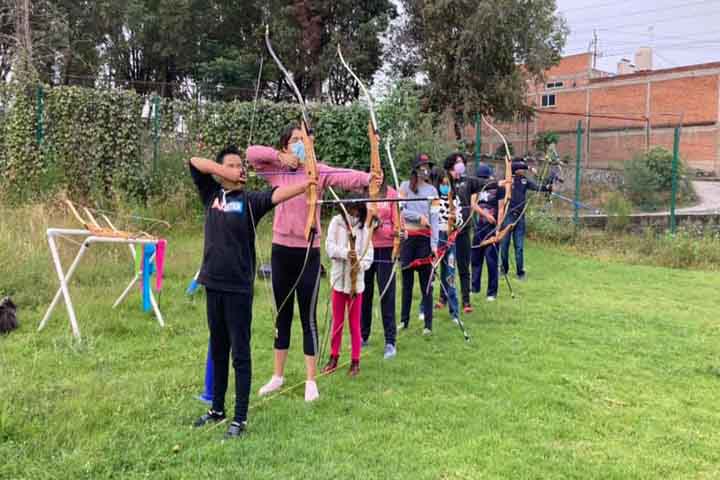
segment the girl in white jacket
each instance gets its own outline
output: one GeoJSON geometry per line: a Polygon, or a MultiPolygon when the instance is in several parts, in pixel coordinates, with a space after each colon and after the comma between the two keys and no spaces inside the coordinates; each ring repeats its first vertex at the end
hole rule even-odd
{"type": "Polygon", "coordinates": [[[373,263],[373,249],[369,229],[366,225],[367,209],[363,202],[347,204],[346,209],[350,217],[346,219],[343,213],[333,217],[328,228],[326,242],[326,251],[331,260],[332,309],[333,321],[331,339],[331,353],[329,361],[323,370],[324,373],[333,373],[337,368],[341,345],[346,308],[348,312],[351,340],[351,363],[349,375],[356,376],[359,372],[359,363],[361,352],[361,323],[362,297],[364,289],[364,273],[373,263]],[[349,221],[352,229],[347,229],[349,221]]]}

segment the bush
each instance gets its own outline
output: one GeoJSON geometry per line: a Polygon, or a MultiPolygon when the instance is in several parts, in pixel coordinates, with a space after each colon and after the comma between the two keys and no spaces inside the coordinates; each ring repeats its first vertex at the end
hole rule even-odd
{"type": "MultiPolygon", "coordinates": [[[[126,201],[145,204],[154,196],[164,198],[189,185],[184,163],[201,145],[205,156],[212,157],[217,150],[230,143],[244,149],[249,143],[275,145],[282,128],[300,119],[299,105],[262,102],[209,102],[201,103],[161,99],[158,112],[142,115],[151,102],[130,90],[96,90],[77,87],[58,87],[47,89],[44,95],[44,113],[38,124],[37,112],[38,88],[16,84],[0,90],[0,166],[4,174],[0,179],[0,196],[13,203],[52,198],[57,191],[67,191],[72,198],[87,203],[106,203],[108,198],[121,197],[126,201]],[[41,128],[45,131],[43,142],[37,142],[37,135],[41,128]],[[154,114],[158,115],[159,132],[155,131],[154,114]]],[[[423,112],[418,94],[410,85],[400,84],[377,106],[378,120],[382,137],[390,139],[399,175],[403,177],[409,172],[411,162],[419,151],[429,153],[437,162],[456,147],[444,141],[434,115],[423,112]]],[[[370,148],[367,133],[369,115],[366,107],[357,103],[349,106],[311,105],[310,113],[315,133],[318,158],[327,164],[365,170],[369,164],[370,148]]],[[[382,165],[388,165],[384,145],[381,151],[382,165]]]]}
{"type": "Polygon", "coordinates": [[[608,216],[607,223],[607,229],[610,231],[618,232],[627,230],[630,223],[630,215],[632,211],[632,203],[624,197],[621,193],[613,192],[608,197],[605,204],[605,210],[608,216]]]}
{"type": "MultiPolygon", "coordinates": [[[[655,147],[648,152],[637,156],[625,164],[625,186],[628,196],[633,204],[644,210],[656,210],[660,208],[669,208],[672,186],[672,153],[661,147],[655,147]]],[[[683,203],[695,200],[695,194],[691,183],[686,175],[687,169],[681,160],[678,165],[678,202],[683,203]]]]}

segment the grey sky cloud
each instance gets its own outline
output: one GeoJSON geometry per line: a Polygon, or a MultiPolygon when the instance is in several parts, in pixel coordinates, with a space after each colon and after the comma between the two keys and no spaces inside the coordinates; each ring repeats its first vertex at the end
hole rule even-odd
{"type": "Polygon", "coordinates": [[[597,31],[600,56],[597,63],[599,69],[615,72],[617,63],[622,57],[631,59],[638,47],[649,46],[654,50],[654,69],[710,62],[720,61],[720,0],[557,0],[559,12],[565,17],[571,30],[564,53],[568,55],[588,51],[593,38],[593,30],[597,31]]]}

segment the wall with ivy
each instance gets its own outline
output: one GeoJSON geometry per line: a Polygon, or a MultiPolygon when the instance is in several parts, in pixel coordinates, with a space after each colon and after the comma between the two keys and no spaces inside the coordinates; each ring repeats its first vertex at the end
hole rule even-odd
{"type": "MultiPolygon", "coordinates": [[[[249,143],[276,145],[281,129],[299,119],[301,114],[297,104],[184,101],[142,97],[130,90],[99,90],[76,87],[44,87],[11,85],[0,88],[0,164],[3,174],[0,180],[0,190],[6,198],[20,200],[64,190],[75,198],[98,201],[121,195],[143,200],[172,191],[179,183],[187,182],[184,164],[189,156],[200,153],[209,156],[225,145],[234,144],[244,149],[249,143]]],[[[443,144],[433,126],[433,117],[421,112],[419,100],[410,90],[400,87],[377,106],[381,133],[392,140],[392,149],[401,178],[407,174],[412,159],[421,150],[439,160],[453,148],[443,144]]],[[[358,103],[348,106],[314,105],[309,108],[315,133],[318,158],[331,165],[362,169],[369,165],[368,112],[364,105],[358,103]]],[[[383,165],[388,165],[382,148],[383,165]]]]}

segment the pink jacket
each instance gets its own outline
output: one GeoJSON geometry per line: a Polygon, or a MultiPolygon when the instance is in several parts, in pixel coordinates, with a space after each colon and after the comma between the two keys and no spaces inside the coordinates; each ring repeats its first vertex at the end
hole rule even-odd
{"type": "MultiPolygon", "coordinates": [[[[393,209],[396,208],[394,202],[382,202],[377,204],[377,210],[381,225],[376,229],[372,239],[374,248],[387,248],[393,246],[394,236],[394,220],[393,209]]],[[[387,198],[397,198],[397,192],[393,189],[389,187],[387,189],[387,198]]]]}
{"type": "MultiPolygon", "coordinates": [[[[307,195],[299,195],[276,206],[274,210],[273,233],[273,243],[287,247],[306,248],[305,229],[308,214],[307,195]]],[[[300,170],[293,172],[281,165],[278,156],[279,152],[273,148],[262,146],[251,146],[247,149],[246,156],[248,162],[252,164],[258,174],[274,187],[279,187],[305,181],[305,177],[300,170]]],[[[362,192],[369,184],[370,174],[354,170],[330,167],[318,162],[318,199],[322,198],[325,188],[329,186],[345,190],[362,192]]],[[[322,231],[320,225],[321,206],[318,204],[316,221],[318,225],[318,231],[312,246],[319,249],[322,231]]]]}

